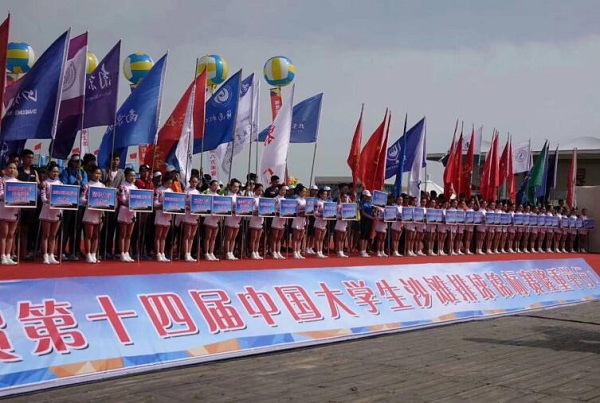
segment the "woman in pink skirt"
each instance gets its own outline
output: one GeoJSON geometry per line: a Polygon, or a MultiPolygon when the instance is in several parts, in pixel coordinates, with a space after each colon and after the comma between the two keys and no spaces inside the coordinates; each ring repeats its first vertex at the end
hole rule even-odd
{"type": "Polygon", "coordinates": [[[119,203],[120,205],[117,219],[119,227],[119,250],[121,250],[121,261],[129,263],[136,261],[131,258],[129,252],[132,234],[134,227],[136,213],[129,210],[130,190],[138,188],[134,183],[135,179],[135,171],[129,167],[124,170],[125,181],[119,188],[118,193],[119,203]]]}
{"type": "Polygon", "coordinates": [[[42,232],[41,237],[41,248],[43,256],[43,264],[59,264],[54,255],[57,233],[60,226],[60,220],[62,211],[59,209],[50,209],[50,194],[52,185],[62,185],[62,182],[57,178],[61,170],[55,162],[51,162],[47,168],[47,179],[42,182],[40,196],[42,203],[40,218],[42,232]]]}
{"type": "Polygon", "coordinates": [[[5,182],[19,182],[16,178],[18,173],[17,166],[14,162],[9,162],[4,170],[5,174],[0,180],[0,199],[2,202],[0,205],[0,264],[5,265],[15,265],[18,263],[11,259],[11,253],[14,241],[15,232],[18,225],[18,208],[8,208],[4,206],[5,190],[5,182]]]}
{"type": "MultiPolygon", "coordinates": [[[[92,210],[86,207],[82,221],[84,225],[84,241],[86,252],[86,261],[89,263],[99,263],[99,259],[96,255],[98,250],[98,240],[103,212],[98,210],[92,210]]],[[[100,168],[94,167],[90,176],[90,180],[84,189],[81,198],[81,204],[86,205],[89,198],[90,189],[94,187],[104,188],[105,186],[100,180],[102,173],[100,168]]]]}

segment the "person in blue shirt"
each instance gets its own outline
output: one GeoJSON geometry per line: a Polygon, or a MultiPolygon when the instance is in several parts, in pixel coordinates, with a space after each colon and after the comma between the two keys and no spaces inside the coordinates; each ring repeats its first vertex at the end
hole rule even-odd
{"type": "Polygon", "coordinates": [[[359,204],[360,214],[360,237],[359,248],[361,257],[369,257],[367,250],[367,245],[369,241],[374,218],[374,213],[372,203],[372,196],[369,190],[363,190],[359,204]]]}
{"type": "MultiPolygon", "coordinates": [[[[78,260],[78,252],[77,248],[80,243],[81,235],[81,220],[83,216],[84,207],[80,206],[80,211],[76,210],[63,210],[63,226],[64,230],[63,243],[63,253],[68,245],[69,256],[64,256],[64,260],[78,260]]],[[[66,185],[77,185],[83,190],[88,183],[88,178],[87,173],[81,168],[81,159],[79,154],[72,154],[65,169],[60,173],[59,178],[62,183],[66,185]]]]}

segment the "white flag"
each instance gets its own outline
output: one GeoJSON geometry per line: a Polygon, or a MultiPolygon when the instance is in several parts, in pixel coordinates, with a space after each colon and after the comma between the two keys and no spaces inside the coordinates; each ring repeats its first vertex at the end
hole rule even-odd
{"type": "Polygon", "coordinates": [[[410,195],[417,197],[417,202],[420,202],[420,194],[421,174],[423,163],[425,159],[426,155],[426,122],[424,122],[415,151],[415,157],[411,169],[409,188],[410,195]]]}
{"type": "MultiPolygon", "coordinates": [[[[474,156],[480,155],[481,151],[482,134],[483,130],[483,126],[482,126],[475,130],[474,131],[474,156]]],[[[470,140],[471,136],[466,134],[463,138],[463,144],[462,155],[467,155],[470,144],[470,140]]]]}
{"type": "Polygon", "coordinates": [[[267,136],[264,143],[264,148],[261,161],[260,170],[262,183],[269,183],[272,175],[277,175],[283,180],[285,176],[287,157],[290,141],[292,121],[293,101],[294,88],[293,86],[283,101],[281,107],[269,129],[267,136]]]}
{"type": "Polygon", "coordinates": [[[194,86],[191,94],[189,98],[181,134],[181,136],[177,144],[175,155],[181,170],[181,179],[186,186],[191,176],[193,149],[193,110],[196,87],[194,86]]]}
{"type": "Polygon", "coordinates": [[[532,160],[530,142],[524,142],[517,145],[513,148],[513,173],[515,174],[524,172],[528,172],[531,168],[532,164],[532,160]]]}
{"type": "Polygon", "coordinates": [[[234,138],[234,142],[225,143],[218,146],[215,150],[215,154],[218,165],[227,177],[230,173],[230,168],[233,157],[241,153],[250,140],[256,140],[258,133],[259,80],[256,80],[253,73],[241,83],[234,138]]]}
{"type": "Polygon", "coordinates": [[[89,130],[87,129],[82,129],[80,133],[81,138],[80,141],[81,145],[80,150],[80,154],[83,155],[90,153],[89,140],[89,130]]]}

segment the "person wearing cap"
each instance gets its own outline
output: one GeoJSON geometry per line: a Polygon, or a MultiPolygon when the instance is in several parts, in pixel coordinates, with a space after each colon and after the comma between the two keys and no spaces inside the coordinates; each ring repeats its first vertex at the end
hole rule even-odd
{"type": "Polygon", "coordinates": [[[138,189],[154,190],[154,185],[152,179],[151,170],[149,165],[144,164],[140,167],[139,174],[139,178],[135,180],[134,184],[135,184],[138,189]]]}
{"type": "MultiPolygon", "coordinates": [[[[84,211],[84,206],[79,206],[79,210],[65,210],[63,213],[63,240],[62,251],[69,250],[69,256],[64,255],[63,260],[79,260],[78,251],[81,238],[81,222],[84,211]]],[[[88,184],[88,175],[81,167],[81,160],[79,154],[72,154],[68,162],[67,167],[63,169],[59,176],[59,180],[66,185],[75,185],[80,186],[82,192],[88,184]]]]}
{"type": "Polygon", "coordinates": [[[152,175],[152,178],[153,188],[156,189],[161,185],[162,181],[162,177],[163,175],[161,171],[159,170],[155,170],[152,175]]]}
{"type": "Polygon", "coordinates": [[[360,232],[359,249],[361,257],[370,257],[367,251],[367,246],[370,236],[373,224],[374,216],[373,206],[371,202],[372,195],[369,190],[363,190],[359,204],[360,214],[360,232]]]}
{"type": "Polygon", "coordinates": [[[172,182],[171,189],[176,193],[183,193],[184,191],[184,187],[181,181],[180,170],[173,166],[170,166],[168,169],[173,181],[172,182]]]}

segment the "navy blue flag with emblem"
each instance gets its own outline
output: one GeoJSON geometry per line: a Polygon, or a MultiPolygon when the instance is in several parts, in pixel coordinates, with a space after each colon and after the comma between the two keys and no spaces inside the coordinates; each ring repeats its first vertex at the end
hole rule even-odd
{"type": "MultiPolygon", "coordinates": [[[[290,143],[313,143],[317,141],[323,92],[312,97],[308,98],[297,104],[293,107],[291,132],[290,137],[290,143]]],[[[270,125],[258,134],[258,141],[265,142],[270,125]]]]}
{"type": "MultiPolygon", "coordinates": [[[[400,172],[407,172],[411,170],[416,154],[416,149],[418,145],[423,129],[425,118],[423,118],[409,130],[388,149],[386,160],[386,166],[385,179],[388,179],[400,172]],[[401,169],[400,165],[400,159],[404,154],[404,163],[401,169]]],[[[423,159],[422,167],[426,167],[426,159],[423,159]]]]}

